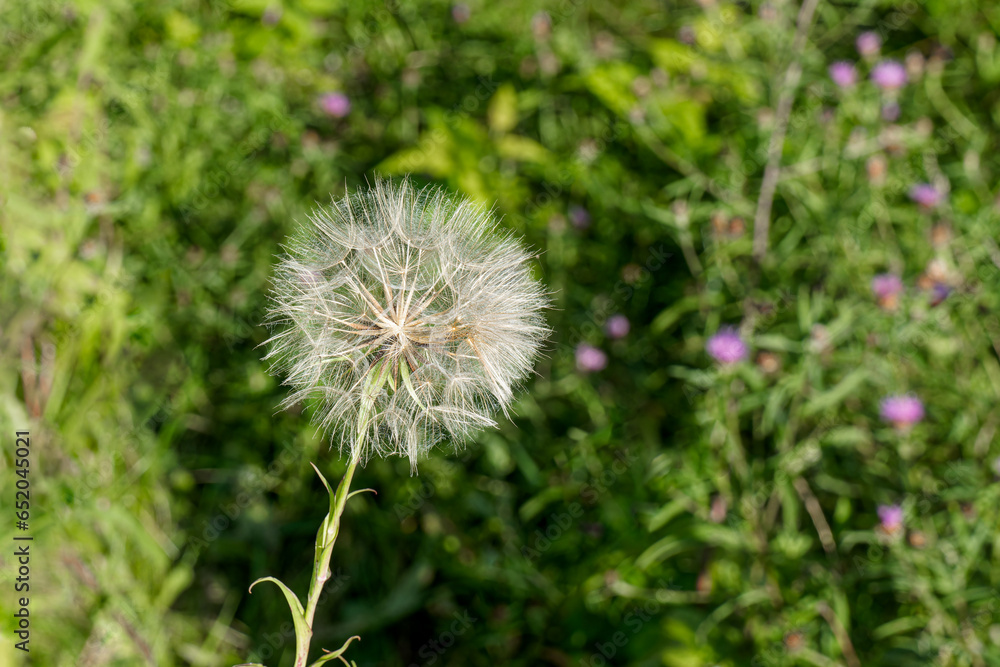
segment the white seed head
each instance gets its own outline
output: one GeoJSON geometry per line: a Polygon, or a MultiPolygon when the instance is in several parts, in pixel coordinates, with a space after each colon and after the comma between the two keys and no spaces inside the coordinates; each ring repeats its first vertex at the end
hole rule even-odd
{"type": "Polygon", "coordinates": [[[531,255],[512,234],[500,230],[490,210],[467,200],[455,200],[436,187],[416,191],[409,182],[376,181],[375,185],[315,211],[291,241],[277,266],[268,318],[273,334],[267,342],[272,373],[283,373],[293,391],[284,402],[284,407],[305,399],[319,399],[315,419],[352,456],[364,461],[374,454],[407,456],[415,472],[417,461],[434,445],[447,437],[459,445],[479,428],[497,425],[492,416],[500,409],[506,413],[517,386],[529,375],[549,330],[541,314],[549,303],[544,287],[530,275],[531,255]]]}

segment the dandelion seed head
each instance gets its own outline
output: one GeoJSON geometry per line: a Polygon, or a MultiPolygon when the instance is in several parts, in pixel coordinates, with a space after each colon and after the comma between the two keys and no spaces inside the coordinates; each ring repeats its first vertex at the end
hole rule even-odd
{"type": "Polygon", "coordinates": [[[458,446],[479,429],[497,425],[492,416],[499,410],[506,414],[518,386],[527,378],[549,332],[541,312],[549,305],[545,288],[531,275],[531,255],[513,235],[500,230],[490,210],[467,200],[456,200],[435,187],[417,190],[407,181],[397,184],[379,180],[371,187],[317,209],[289,243],[276,268],[268,319],[273,334],[266,343],[272,373],[282,375],[293,390],[283,404],[284,408],[303,400],[317,400],[314,419],[345,451],[365,462],[373,455],[408,457],[412,470],[434,445],[449,438],[458,446]]]}

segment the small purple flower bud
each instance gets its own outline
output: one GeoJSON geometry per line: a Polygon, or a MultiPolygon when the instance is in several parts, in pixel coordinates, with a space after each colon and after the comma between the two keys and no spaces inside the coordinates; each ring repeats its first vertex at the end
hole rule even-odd
{"type": "Polygon", "coordinates": [[[881,110],[881,115],[882,119],[888,122],[894,122],[899,119],[901,113],[901,109],[898,103],[891,101],[884,105],[881,110]]]}
{"type": "Polygon", "coordinates": [[[543,40],[547,39],[551,31],[552,22],[548,13],[544,11],[539,11],[531,18],[531,27],[534,37],[538,40],[543,40]]]}
{"type": "Polygon", "coordinates": [[[320,99],[320,106],[325,113],[336,118],[343,118],[350,112],[351,106],[350,100],[345,94],[338,92],[323,94],[320,99]]]}
{"type": "Polygon", "coordinates": [[[917,203],[924,209],[929,209],[933,208],[939,204],[941,199],[941,194],[934,185],[922,183],[914,186],[909,193],[910,198],[917,203]]]}
{"type": "Polygon", "coordinates": [[[455,22],[459,24],[462,24],[468,21],[471,16],[471,11],[467,4],[459,3],[452,6],[452,17],[455,22]]]}
{"type": "Polygon", "coordinates": [[[568,215],[573,226],[579,229],[584,229],[590,226],[591,221],[591,217],[588,211],[580,205],[572,205],[568,211],[568,215]]]}
{"type": "Polygon", "coordinates": [[[577,369],[583,372],[594,372],[602,370],[607,366],[607,355],[601,350],[586,343],[581,343],[576,349],[575,353],[577,369]]]}
{"type": "Polygon", "coordinates": [[[866,57],[874,55],[878,53],[881,47],[881,40],[877,33],[871,31],[867,31],[860,34],[856,39],[856,47],[859,54],[866,57]]]}
{"type": "Polygon", "coordinates": [[[880,505],[877,510],[878,515],[880,519],[880,526],[885,533],[893,534],[902,528],[903,524],[903,509],[898,505],[880,505]]]}
{"type": "Polygon", "coordinates": [[[271,7],[266,8],[262,16],[261,20],[264,25],[273,26],[277,24],[280,20],[282,15],[282,11],[280,7],[275,7],[271,6],[271,7]]]}
{"type": "Polygon", "coordinates": [[[871,78],[874,83],[885,91],[893,91],[897,90],[905,85],[907,81],[907,73],[905,67],[899,62],[892,60],[887,60],[879,63],[874,67],[871,73],[871,78]]]}
{"type": "Polygon", "coordinates": [[[630,332],[630,323],[627,317],[621,314],[617,314],[609,318],[605,325],[605,331],[610,338],[617,339],[625,337],[630,332]]]}
{"type": "Polygon", "coordinates": [[[749,352],[748,348],[734,328],[726,327],[707,340],[706,349],[709,355],[722,364],[732,364],[746,359],[749,352]]]}
{"type": "Polygon", "coordinates": [[[924,407],[919,398],[911,395],[897,396],[885,397],[881,403],[881,416],[883,420],[890,422],[899,430],[905,430],[924,418],[924,407]]]}
{"type": "Polygon", "coordinates": [[[938,305],[948,297],[952,290],[952,289],[949,285],[942,283],[935,283],[931,289],[930,304],[932,307],[938,305]]]}
{"type": "Polygon", "coordinates": [[[829,68],[829,74],[834,83],[841,88],[847,88],[852,86],[856,83],[857,77],[857,72],[855,67],[852,63],[844,61],[839,61],[833,63],[829,68]]]}

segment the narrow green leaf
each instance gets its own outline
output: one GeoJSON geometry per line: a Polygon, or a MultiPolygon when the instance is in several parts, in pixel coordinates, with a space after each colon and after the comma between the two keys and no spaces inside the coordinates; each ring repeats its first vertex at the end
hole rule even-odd
{"type": "Polygon", "coordinates": [[[636,559],[636,565],[640,570],[644,570],[655,563],[659,562],[690,549],[698,548],[699,544],[693,540],[680,538],[674,535],[668,535],[648,548],[636,559]]]}
{"type": "Polygon", "coordinates": [[[872,636],[876,639],[883,639],[890,636],[911,631],[912,630],[926,627],[928,619],[912,616],[895,619],[876,628],[872,632],[872,636]]]}
{"type": "Polygon", "coordinates": [[[649,519],[648,528],[649,532],[654,532],[665,525],[675,517],[686,511],[689,503],[688,499],[684,498],[680,498],[672,501],[660,509],[649,519]]]}
{"type": "Polygon", "coordinates": [[[681,317],[688,312],[696,310],[701,306],[701,299],[697,296],[689,296],[676,300],[674,304],[657,315],[652,322],[650,326],[651,331],[658,334],[666,332],[671,327],[680,320],[681,317]]]}
{"type": "Polygon", "coordinates": [[[400,366],[402,381],[411,397],[418,406],[426,413],[430,413],[429,407],[424,404],[417,395],[410,379],[410,373],[406,363],[402,363],[400,366]]]}
{"type": "Polygon", "coordinates": [[[333,652],[328,652],[312,664],[311,667],[315,667],[322,664],[341,657],[352,641],[356,640],[360,641],[360,636],[352,636],[337,650],[333,652]]]}
{"type": "Polygon", "coordinates": [[[331,525],[332,517],[335,517],[335,494],[328,482],[316,466],[311,462],[309,462],[321,480],[328,493],[330,508],[328,513],[324,519],[317,535],[316,544],[316,558],[318,559],[322,551],[326,546],[328,542],[328,535],[331,525]]]}
{"type": "Polygon", "coordinates": [[[696,632],[696,638],[699,643],[704,643],[712,629],[717,627],[719,623],[736,611],[769,601],[771,596],[765,589],[752,589],[735,598],[731,598],[714,609],[699,626],[696,632]]]}
{"type": "Polygon", "coordinates": [[[858,389],[867,379],[869,372],[867,368],[859,368],[848,375],[835,386],[829,390],[820,394],[808,402],[802,410],[803,415],[810,416],[831,408],[839,404],[858,389]]]}
{"type": "Polygon", "coordinates": [[[334,510],[334,491],[320,471],[317,466],[310,461],[310,464],[320,478],[324,486],[328,492],[330,499],[330,513],[332,514],[334,510]]]}
{"type": "Polygon", "coordinates": [[[304,610],[301,603],[295,594],[283,583],[273,577],[264,577],[256,580],[250,585],[249,590],[251,594],[254,586],[262,582],[271,582],[278,586],[284,594],[292,615],[296,634],[297,642],[308,642],[311,636],[311,630],[308,626],[305,619],[304,610]]]}
{"type": "Polygon", "coordinates": [[[487,115],[491,130],[501,133],[508,132],[516,126],[518,118],[518,103],[516,90],[512,84],[507,83],[500,86],[489,102],[487,115]]]}

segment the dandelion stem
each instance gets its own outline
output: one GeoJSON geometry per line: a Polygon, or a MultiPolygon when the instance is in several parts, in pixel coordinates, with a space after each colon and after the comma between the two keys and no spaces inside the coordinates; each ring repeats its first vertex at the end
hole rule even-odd
{"type": "Polygon", "coordinates": [[[295,667],[306,667],[312,635],[313,622],[318,602],[325,584],[330,578],[330,563],[333,547],[339,533],[340,521],[349,493],[349,489],[359,458],[360,449],[352,456],[346,472],[337,488],[332,505],[330,514],[323,523],[317,536],[317,547],[314,559],[314,566],[304,615],[309,634],[297,638],[295,667]]]}

